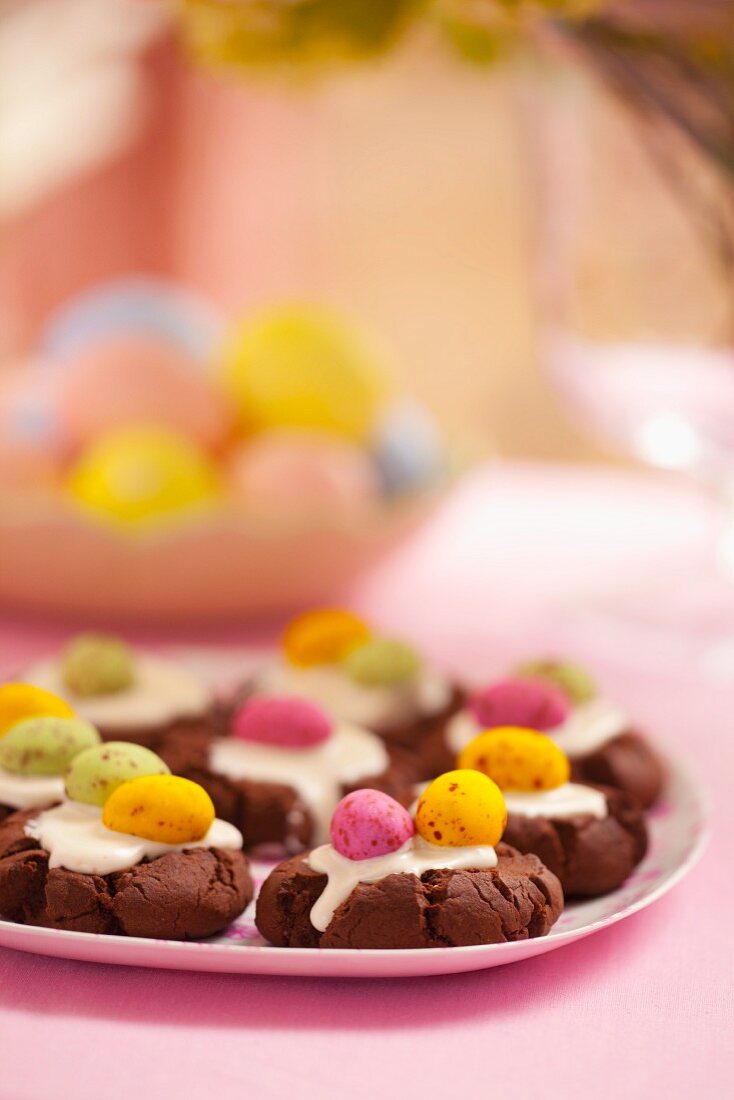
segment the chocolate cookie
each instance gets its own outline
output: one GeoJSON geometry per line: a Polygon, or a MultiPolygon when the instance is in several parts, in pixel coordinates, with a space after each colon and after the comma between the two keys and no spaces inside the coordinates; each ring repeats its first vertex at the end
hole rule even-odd
{"type": "Polygon", "coordinates": [[[661,762],[646,739],[635,731],[630,730],[616,736],[588,755],[571,759],[572,777],[576,781],[612,787],[632,795],[645,810],[653,805],[660,795],[664,779],[664,772],[661,762]]]}
{"type": "Polygon", "coordinates": [[[607,801],[608,817],[599,819],[585,813],[569,818],[532,817],[510,813],[503,839],[521,852],[534,853],[560,880],[567,897],[592,897],[610,892],[621,885],[646,854],[648,839],[643,813],[635,799],[624,792],[606,789],[604,793],[607,801]]]}
{"type": "Polygon", "coordinates": [[[15,922],[66,930],[178,940],[200,939],[219,932],[241,913],[253,897],[253,886],[246,858],[240,851],[201,848],[169,853],[126,870],[103,876],[75,873],[62,868],[48,869],[48,853],[24,833],[26,823],[38,814],[36,810],[12,814],[0,823],[0,915],[15,922]]]}
{"type": "Polygon", "coordinates": [[[275,946],[377,949],[397,949],[476,945],[522,940],[547,934],[563,908],[563,891],[557,878],[534,855],[522,855],[503,842],[497,846],[498,866],[488,871],[434,869],[421,875],[393,874],[373,884],[359,884],[336,910],[324,934],[311,924],[310,911],[328,882],[326,876],[311,869],[303,856],[291,858],[274,869],[264,883],[257,902],[256,925],[263,936],[275,946]]]}
{"type": "MultiPolygon", "coordinates": [[[[217,816],[235,825],[244,836],[246,850],[267,849],[280,852],[298,853],[313,843],[314,820],[298,791],[288,784],[245,779],[234,779],[213,771],[209,765],[209,747],[212,739],[206,735],[192,736],[173,733],[160,742],[157,751],[173,773],[196,782],[208,792],[214,804],[217,816]]],[[[412,785],[399,762],[393,763],[380,775],[362,779],[355,785],[342,787],[342,795],[358,787],[374,788],[389,794],[408,806],[413,799],[412,785]]]]}

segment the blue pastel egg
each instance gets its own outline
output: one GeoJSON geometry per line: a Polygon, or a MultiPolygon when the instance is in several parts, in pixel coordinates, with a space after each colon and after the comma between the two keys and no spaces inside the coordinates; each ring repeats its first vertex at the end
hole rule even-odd
{"type": "Polygon", "coordinates": [[[222,336],[224,324],[215,307],[191,291],[166,280],[148,276],[128,276],[108,281],[80,294],[50,316],[41,334],[41,352],[57,360],[65,360],[99,338],[140,332],[156,335],[170,341],[196,360],[210,359],[222,336]]]}
{"type": "Polygon", "coordinates": [[[418,404],[406,401],[392,406],[383,416],[377,426],[373,442],[373,454],[386,494],[391,495],[407,492],[426,486],[439,479],[446,469],[446,458],[439,430],[433,418],[418,404]]]}

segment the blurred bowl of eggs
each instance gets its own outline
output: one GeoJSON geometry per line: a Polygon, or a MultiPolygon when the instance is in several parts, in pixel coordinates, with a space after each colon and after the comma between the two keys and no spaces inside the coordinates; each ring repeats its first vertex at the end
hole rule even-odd
{"type": "Polygon", "coordinates": [[[0,370],[0,603],[51,612],[145,620],[202,619],[266,614],[334,599],[362,573],[394,549],[430,515],[445,492],[449,470],[445,445],[429,413],[396,392],[387,358],[370,337],[342,317],[321,307],[289,303],[228,322],[187,292],[158,280],[129,278],[94,289],[60,309],[43,331],[33,363],[0,370]]]}

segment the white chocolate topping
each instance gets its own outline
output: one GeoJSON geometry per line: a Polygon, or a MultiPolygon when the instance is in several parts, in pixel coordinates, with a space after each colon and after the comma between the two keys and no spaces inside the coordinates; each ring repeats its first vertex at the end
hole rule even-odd
{"type": "Polygon", "coordinates": [[[554,789],[543,791],[503,791],[508,813],[532,817],[540,816],[558,819],[570,818],[579,815],[588,815],[601,820],[609,815],[606,798],[603,793],[587,785],[570,782],[554,789]]]}
{"type": "Polygon", "coordinates": [[[19,810],[26,810],[49,807],[65,798],[63,776],[39,776],[14,774],[0,767],[0,804],[19,810]]]}
{"type": "Polygon", "coordinates": [[[343,856],[329,843],[313,850],[305,859],[312,870],[328,875],[328,883],[312,908],[310,915],[311,922],[318,931],[325,931],[339,905],[348,898],[354,888],[360,883],[374,883],[393,874],[411,874],[419,877],[425,872],[436,869],[475,870],[491,869],[497,866],[497,856],[494,848],[488,846],[466,847],[442,847],[430,845],[417,834],[394,852],[365,860],[351,860],[343,856]]]}
{"type": "Polygon", "coordinates": [[[63,868],[85,874],[105,875],[129,869],[145,859],[152,860],[166,853],[204,847],[240,850],[243,842],[241,833],[232,825],[219,819],[215,820],[202,840],[176,845],[157,842],[107,829],[102,822],[102,808],[72,801],[68,801],[46,811],[27,823],[24,831],[49,853],[49,868],[63,868]]]}

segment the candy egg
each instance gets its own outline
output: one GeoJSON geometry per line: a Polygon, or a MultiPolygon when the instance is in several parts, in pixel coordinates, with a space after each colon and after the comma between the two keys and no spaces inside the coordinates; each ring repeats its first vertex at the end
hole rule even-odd
{"type": "Polygon", "coordinates": [[[415,834],[415,826],[409,812],[395,800],[383,792],[367,789],[360,789],[345,796],[336,807],[331,822],[330,832],[332,844],[339,853],[348,859],[358,861],[372,858],[397,851],[415,834]]]}
{"type": "Polygon", "coordinates": [[[76,696],[90,697],[121,692],[133,685],[135,678],[135,660],[133,652],[123,640],[113,636],[98,634],[83,634],[71,640],[64,649],[61,658],[61,675],[65,687],[76,696]]]}
{"type": "Polygon", "coordinates": [[[460,768],[472,768],[490,777],[502,790],[531,791],[551,790],[567,782],[570,775],[570,766],[567,758],[560,748],[548,737],[533,730],[507,727],[486,731],[475,738],[460,752],[457,763],[460,768]]]}
{"type": "Polygon", "coordinates": [[[131,428],[118,431],[98,441],[84,452],[69,476],[68,491],[77,503],[105,518],[132,526],[173,515],[200,511],[217,500],[219,488],[217,471],[204,452],[186,439],[162,429],[131,428]]]}
{"type": "Polygon", "coordinates": [[[539,660],[525,663],[516,670],[518,675],[527,678],[536,678],[553,684],[562,690],[570,701],[574,704],[581,704],[589,701],[597,695],[596,685],[592,677],[580,666],[572,662],[551,660],[539,660]]]}
{"type": "Polygon", "coordinates": [[[229,468],[229,482],[236,495],[245,503],[302,512],[328,508],[347,509],[360,507],[379,498],[379,489],[376,471],[367,454],[351,443],[315,433],[288,431],[271,431],[263,434],[234,451],[229,468]]]}
{"type": "Polygon", "coordinates": [[[215,819],[215,811],[211,798],[201,786],[182,777],[167,775],[140,776],[122,784],[109,796],[104,806],[102,818],[105,827],[114,831],[136,836],[155,842],[176,845],[199,841],[205,837],[215,819]]]}
{"type": "Polygon", "coordinates": [[[41,340],[43,350],[55,358],[67,359],[93,341],[113,335],[146,334],[165,339],[198,360],[209,359],[221,336],[222,319],[212,305],[189,290],[163,279],[147,276],[125,276],[98,285],[72,299],[53,315],[42,333],[41,340]]]}
{"type": "Polygon", "coordinates": [[[504,726],[516,726],[540,730],[549,730],[563,723],[569,715],[570,707],[566,694],[552,683],[539,680],[515,678],[501,681],[479,691],[470,701],[470,708],[479,725],[485,728],[504,726]]]}
{"type": "Polygon", "coordinates": [[[147,748],[129,742],[109,742],[93,748],[87,749],[74,758],[65,773],[66,794],[70,799],[92,805],[103,805],[112,792],[127,781],[144,776],[169,774],[169,768],[157,755],[147,748]]]}
{"type": "Polygon", "coordinates": [[[0,738],[15,725],[25,718],[48,716],[52,717],[69,718],[74,716],[73,709],[66,701],[46,690],[27,684],[14,682],[0,685],[0,738]]]}
{"type": "Polygon", "coordinates": [[[59,382],[59,412],[68,437],[75,445],[84,445],[127,425],[153,424],[175,431],[206,448],[217,447],[231,430],[231,417],[224,398],[202,373],[199,365],[174,346],[155,337],[130,335],[111,337],[89,344],[70,361],[59,382]]]}
{"type": "Polygon", "coordinates": [[[338,663],[348,651],[369,638],[370,634],[368,626],[357,616],[348,611],[337,608],[325,608],[304,613],[291,621],[284,634],[282,643],[285,656],[293,665],[305,667],[321,664],[338,663]]]}
{"type": "Polygon", "coordinates": [[[417,675],[421,667],[421,660],[417,653],[407,644],[397,640],[386,638],[371,638],[349,651],[343,660],[343,665],[348,675],[358,683],[371,687],[392,687],[409,681],[417,675]]]}
{"type": "Polygon", "coordinates": [[[10,729],[0,741],[0,767],[9,772],[24,775],[61,775],[72,760],[81,752],[100,743],[99,733],[92,725],[80,719],[51,717],[35,717],[22,720],[10,729]]]}
{"type": "Polygon", "coordinates": [[[372,444],[375,459],[385,490],[389,494],[407,492],[427,485],[438,480],[444,471],[446,463],[439,433],[434,421],[424,409],[412,402],[403,402],[390,407],[378,422],[372,444]]]}
{"type": "Polygon", "coordinates": [[[434,845],[452,847],[477,846],[495,846],[500,839],[506,826],[507,812],[501,790],[489,777],[476,770],[460,769],[445,773],[433,781],[420,796],[416,813],[416,828],[423,839],[434,845]]]}
{"type": "Polygon", "coordinates": [[[247,741],[294,749],[306,749],[314,747],[329,739],[334,724],[324,711],[310,701],[296,697],[256,696],[243,704],[235,713],[232,723],[232,732],[234,736],[247,741]]]}
{"type": "Polygon", "coordinates": [[[291,427],[321,430],[359,441],[369,437],[386,392],[379,355],[368,344],[363,336],[338,317],[318,308],[294,306],[275,310],[240,325],[231,333],[224,350],[223,381],[237,408],[242,425],[247,429],[259,431],[277,427],[291,427]]]}

